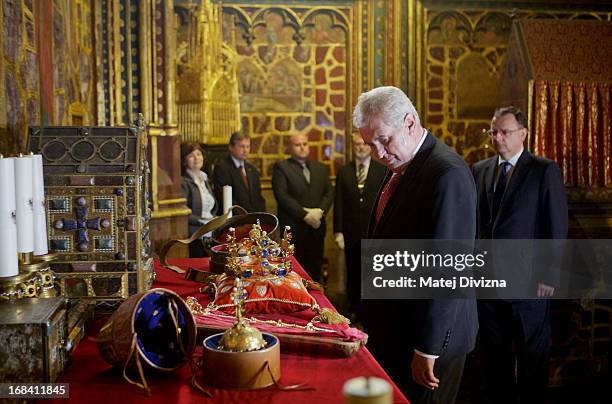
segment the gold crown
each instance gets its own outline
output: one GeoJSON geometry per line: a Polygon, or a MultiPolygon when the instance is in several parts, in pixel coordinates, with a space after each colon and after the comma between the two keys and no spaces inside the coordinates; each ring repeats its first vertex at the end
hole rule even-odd
{"type": "Polygon", "coordinates": [[[249,232],[249,236],[239,242],[236,239],[235,228],[230,228],[229,232],[228,247],[229,255],[226,262],[225,271],[228,275],[245,278],[249,278],[253,276],[267,276],[271,275],[284,276],[292,271],[292,267],[291,258],[294,252],[294,246],[291,242],[292,236],[290,232],[290,227],[286,226],[280,243],[276,242],[269,237],[266,231],[262,230],[259,220],[254,224],[249,232]]]}

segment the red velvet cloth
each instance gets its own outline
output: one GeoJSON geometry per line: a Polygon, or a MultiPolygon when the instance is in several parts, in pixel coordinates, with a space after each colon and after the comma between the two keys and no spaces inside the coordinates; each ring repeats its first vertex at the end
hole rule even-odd
{"type": "MultiPolygon", "coordinates": [[[[338,358],[316,357],[281,352],[281,384],[285,385],[305,383],[316,390],[284,392],[273,387],[254,391],[241,391],[214,389],[208,389],[213,395],[212,399],[205,397],[191,387],[191,372],[189,366],[184,366],[172,373],[156,374],[147,373],[147,379],[153,395],[148,398],[143,390],[126,382],[122,376],[121,370],[113,368],[103,360],[98,351],[95,337],[99,328],[103,324],[99,321],[88,331],[88,335],[78,346],[72,357],[72,363],[57,382],[69,383],[70,395],[69,402],[98,403],[107,403],[111,401],[117,403],[131,402],[166,403],[200,402],[233,403],[309,403],[343,403],[342,386],[348,379],[360,376],[373,376],[385,379],[392,384],[394,393],[394,402],[407,403],[408,401],[365,347],[349,358],[338,358]]],[[[161,287],[173,290],[184,298],[188,296],[197,296],[197,291],[201,284],[184,280],[182,275],[160,267],[157,261],[155,266],[157,277],[153,287],[161,287]]],[[[208,269],[208,259],[177,259],[170,262],[183,268],[192,267],[200,269],[208,269]]],[[[323,307],[332,307],[328,300],[323,296],[317,299],[323,307]]],[[[202,347],[197,347],[194,356],[199,357],[202,353],[202,347]]],[[[58,404],[67,401],[57,399],[58,404]]]]}

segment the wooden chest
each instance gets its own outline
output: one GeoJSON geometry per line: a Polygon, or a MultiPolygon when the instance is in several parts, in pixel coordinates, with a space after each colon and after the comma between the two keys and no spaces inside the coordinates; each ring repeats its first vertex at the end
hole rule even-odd
{"type": "Polygon", "coordinates": [[[28,144],[29,150],[43,155],[46,207],[49,249],[59,254],[59,260],[53,262],[52,267],[58,278],[62,295],[69,298],[92,299],[100,305],[114,305],[133,294],[150,288],[154,274],[149,228],[150,211],[149,202],[148,164],[146,158],[146,131],[135,127],[31,127],[28,144]]]}
{"type": "Polygon", "coordinates": [[[65,344],[67,319],[64,298],[41,298],[23,299],[0,303],[0,357],[0,382],[4,383],[27,382],[35,383],[54,382],[63,370],[66,360],[65,344]]]}

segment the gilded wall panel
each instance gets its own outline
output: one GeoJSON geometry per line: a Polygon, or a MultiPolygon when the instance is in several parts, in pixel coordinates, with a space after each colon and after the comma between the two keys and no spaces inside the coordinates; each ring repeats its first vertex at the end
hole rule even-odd
{"type": "Polygon", "coordinates": [[[85,125],[93,123],[96,111],[94,77],[94,65],[92,15],[91,2],[86,0],[54,0],[53,5],[53,14],[52,18],[53,32],[52,38],[53,70],[53,84],[54,104],[52,121],[50,123],[54,125],[85,125]]]}
{"type": "Polygon", "coordinates": [[[0,72],[0,79],[3,83],[0,87],[0,102],[3,106],[0,110],[0,152],[7,154],[12,154],[25,151],[27,129],[28,125],[37,124],[39,120],[39,86],[37,52],[37,48],[34,25],[35,21],[32,2],[23,2],[19,0],[6,0],[0,4],[0,21],[2,28],[1,52],[2,58],[0,72]]]}
{"type": "Polygon", "coordinates": [[[311,147],[311,158],[321,161],[330,167],[332,175],[345,160],[347,134],[350,130],[348,110],[352,109],[357,80],[354,76],[360,74],[361,63],[356,60],[352,34],[355,17],[354,3],[343,6],[307,7],[287,5],[262,6],[228,5],[223,2],[223,25],[225,42],[236,50],[241,118],[243,129],[252,135],[252,152],[255,156],[254,162],[262,172],[264,179],[270,179],[272,165],[278,160],[286,157],[286,144],[291,135],[299,132],[308,134],[311,147]]]}
{"type": "Polygon", "coordinates": [[[473,1],[469,6],[461,5],[466,2],[455,1],[453,7],[433,1],[419,1],[413,5],[408,1],[409,13],[415,16],[416,26],[412,33],[416,38],[408,63],[410,69],[408,75],[415,78],[416,83],[408,83],[408,89],[427,127],[435,134],[457,150],[470,164],[490,156],[494,153],[483,131],[487,129],[494,109],[499,106],[499,90],[501,70],[504,64],[512,19],[519,18],[600,19],[610,20],[610,12],[593,11],[571,12],[555,9],[551,2],[551,10],[529,9],[529,5],[521,4],[526,9],[514,8],[514,4],[500,4],[497,9],[475,7],[473,1]],[[417,40],[422,34],[422,41],[417,40]],[[417,62],[411,66],[413,59],[417,62]]]}

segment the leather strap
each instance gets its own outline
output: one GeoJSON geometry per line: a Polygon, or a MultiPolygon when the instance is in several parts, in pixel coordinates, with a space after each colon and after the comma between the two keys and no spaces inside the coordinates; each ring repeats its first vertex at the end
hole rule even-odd
{"type": "Polygon", "coordinates": [[[199,228],[187,239],[172,239],[165,243],[159,253],[159,262],[165,267],[178,273],[184,273],[187,271],[177,266],[170,265],[167,261],[167,255],[171,247],[178,243],[185,245],[187,245],[196,240],[199,240],[203,235],[218,229],[226,222],[230,215],[230,212],[237,210],[241,216],[248,213],[242,206],[234,205],[224,214],[213,219],[199,228]]]}

